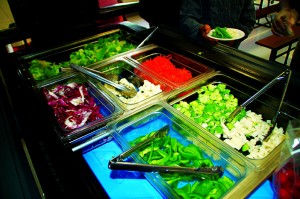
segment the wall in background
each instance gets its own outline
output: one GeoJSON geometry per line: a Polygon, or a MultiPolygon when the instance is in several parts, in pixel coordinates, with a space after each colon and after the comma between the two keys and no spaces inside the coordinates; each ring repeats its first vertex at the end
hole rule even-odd
{"type": "Polygon", "coordinates": [[[9,28],[9,24],[10,24],[14,23],[14,19],[13,17],[8,3],[7,0],[0,0],[0,30],[3,30],[9,28]]]}

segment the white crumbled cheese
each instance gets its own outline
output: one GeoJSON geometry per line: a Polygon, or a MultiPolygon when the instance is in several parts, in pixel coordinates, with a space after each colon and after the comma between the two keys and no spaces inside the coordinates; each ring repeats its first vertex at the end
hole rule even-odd
{"type": "Polygon", "coordinates": [[[240,134],[235,136],[234,136],[230,139],[225,139],[224,142],[228,144],[234,148],[238,150],[241,149],[244,144],[246,144],[247,141],[246,137],[240,134]]]}
{"type": "MultiPolygon", "coordinates": [[[[160,85],[155,85],[148,81],[149,80],[144,80],[144,84],[137,89],[137,95],[132,98],[126,98],[118,91],[114,88],[108,85],[105,85],[106,89],[107,88],[123,102],[129,104],[134,104],[140,102],[161,92],[162,92],[160,85]]],[[[121,84],[129,88],[134,88],[134,85],[127,80],[126,78],[122,78],[119,82],[121,84]]]]}
{"type": "Polygon", "coordinates": [[[286,138],[282,128],[275,127],[272,134],[267,142],[266,141],[262,141],[266,135],[270,127],[270,120],[264,121],[261,115],[248,110],[245,117],[239,121],[235,123],[233,128],[230,131],[224,123],[221,124],[224,132],[222,137],[225,138],[224,142],[228,144],[235,149],[240,150],[246,143],[249,147],[249,153],[248,157],[252,159],[260,159],[265,157],[286,138]],[[250,140],[246,140],[248,136],[252,136],[250,140]],[[257,142],[262,142],[262,144],[258,146],[257,142]]]}
{"type": "Polygon", "coordinates": [[[123,85],[130,89],[131,88],[135,89],[135,87],[132,83],[128,82],[128,81],[126,78],[122,78],[119,82],[119,84],[123,85]]]}
{"type": "Polygon", "coordinates": [[[262,145],[251,146],[249,151],[250,153],[250,154],[246,156],[253,159],[260,159],[265,157],[275,148],[285,139],[284,131],[283,128],[279,128],[275,127],[272,134],[267,142],[266,141],[262,142],[262,145]]]}

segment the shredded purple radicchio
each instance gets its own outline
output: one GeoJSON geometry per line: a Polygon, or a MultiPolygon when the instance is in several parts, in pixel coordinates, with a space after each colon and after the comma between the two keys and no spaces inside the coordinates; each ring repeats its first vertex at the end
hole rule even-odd
{"type": "Polygon", "coordinates": [[[61,126],[65,129],[70,130],[78,128],[89,122],[91,122],[103,117],[100,112],[100,108],[95,102],[94,98],[90,96],[87,89],[85,85],[75,83],[71,83],[67,85],[59,85],[54,88],[50,90],[44,88],[43,93],[48,101],[48,105],[51,106],[58,121],[61,126]]]}

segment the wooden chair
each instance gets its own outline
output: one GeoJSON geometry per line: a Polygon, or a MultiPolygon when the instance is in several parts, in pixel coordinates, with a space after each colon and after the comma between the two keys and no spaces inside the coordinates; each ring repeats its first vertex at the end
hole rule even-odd
{"type": "Polygon", "coordinates": [[[287,60],[291,51],[294,49],[293,44],[299,41],[300,37],[300,26],[295,25],[293,28],[294,32],[294,35],[290,36],[281,36],[271,35],[267,37],[257,41],[255,43],[258,45],[271,49],[269,60],[274,62],[277,58],[286,54],[286,59],[285,57],[284,65],[288,64],[287,63],[287,60]],[[287,49],[280,53],[278,53],[280,49],[281,50],[282,50],[287,47],[287,49]]]}
{"type": "Polygon", "coordinates": [[[271,27],[272,23],[272,21],[268,19],[268,16],[273,13],[278,12],[276,11],[280,10],[280,4],[280,0],[276,0],[277,1],[279,2],[279,3],[274,4],[274,0],[268,0],[268,3],[266,7],[263,7],[263,0],[261,0],[259,4],[254,4],[258,6],[258,9],[256,11],[256,24],[259,26],[264,26],[271,27]],[[260,19],[264,18],[266,19],[266,23],[262,23],[261,24],[260,19]]]}

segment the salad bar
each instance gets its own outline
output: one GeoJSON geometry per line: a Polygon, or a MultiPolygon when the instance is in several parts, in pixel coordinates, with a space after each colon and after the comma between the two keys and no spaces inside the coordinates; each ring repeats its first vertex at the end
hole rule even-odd
{"type": "Polygon", "coordinates": [[[67,44],[39,51],[17,53],[13,55],[9,67],[16,69],[17,81],[11,87],[12,102],[18,111],[16,113],[26,140],[38,178],[47,196],[64,195],[68,198],[77,195],[96,198],[136,198],[141,197],[158,198],[244,198],[248,196],[272,174],[279,164],[279,158],[284,142],[288,137],[286,129],[290,120],[299,120],[300,106],[296,103],[291,103],[293,96],[288,89],[291,71],[287,68],[278,68],[272,71],[266,70],[277,65],[231,48],[220,45],[216,47],[195,46],[175,33],[170,34],[167,30],[159,29],[153,37],[142,46],[137,46],[152,30],[142,28],[137,25],[127,22],[99,29],[99,33],[67,44]],[[44,173],[51,170],[53,186],[46,187],[50,177],[44,173]],[[23,99],[26,106],[21,105],[19,99],[23,99]],[[234,111],[239,112],[231,117],[234,111]]]}

